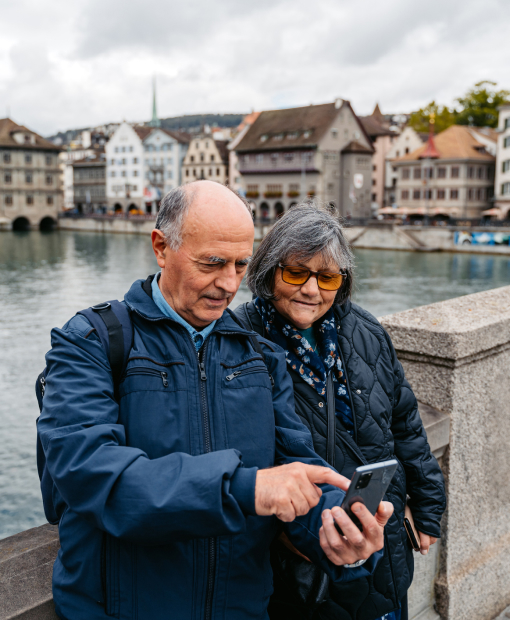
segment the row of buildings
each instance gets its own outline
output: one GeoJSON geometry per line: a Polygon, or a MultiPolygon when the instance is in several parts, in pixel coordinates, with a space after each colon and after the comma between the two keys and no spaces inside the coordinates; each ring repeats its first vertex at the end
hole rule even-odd
{"type": "Polygon", "coordinates": [[[154,100],[152,121],[142,125],[123,122],[117,125],[84,132],[71,148],[63,149],[9,119],[0,120],[0,219],[26,218],[31,224],[56,218],[61,209],[72,209],[82,213],[99,212],[155,214],[162,196],[174,187],[199,179],[208,179],[228,184],[249,199],[257,218],[270,221],[309,196],[329,204],[344,218],[392,217],[475,218],[485,215],[504,219],[510,216],[510,106],[501,107],[498,129],[453,126],[438,134],[419,134],[406,124],[407,115],[383,115],[377,105],[372,115],[358,118],[349,101],[338,99],[331,103],[257,113],[246,116],[234,137],[217,128],[206,128],[195,136],[161,127],[154,100]]]}

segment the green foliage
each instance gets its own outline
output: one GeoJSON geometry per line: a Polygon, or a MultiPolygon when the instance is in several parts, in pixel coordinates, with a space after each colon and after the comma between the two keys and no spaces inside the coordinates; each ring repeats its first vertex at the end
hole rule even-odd
{"type": "Polygon", "coordinates": [[[455,110],[451,110],[447,107],[438,105],[434,100],[426,106],[411,114],[409,121],[409,125],[419,132],[429,133],[429,124],[432,114],[435,115],[434,132],[438,133],[456,123],[457,113],[455,110]]]}
{"type": "Polygon", "coordinates": [[[482,81],[475,84],[473,88],[467,92],[465,96],[457,98],[456,101],[460,104],[461,108],[458,115],[457,124],[476,126],[484,126],[497,127],[498,123],[498,106],[509,103],[510,91],[506,90],[495,90],[497,83],[490,81],[482,81]]]}
{"type": "Polygon", "coordinates": [[[498,106],[510,103],[510,90],[495,90],[497,83],[490,81],[483,81],[476,83],[463,97],[455,98],[461,109],[451,108],[442,106],[433,101],[426,106],[412,113],[409,120],[409,125],[419,132],[428,132],[431,114],[435,114],[435,133],[439,133],[453,124],[497,127],[498,121],[498,106]]]}

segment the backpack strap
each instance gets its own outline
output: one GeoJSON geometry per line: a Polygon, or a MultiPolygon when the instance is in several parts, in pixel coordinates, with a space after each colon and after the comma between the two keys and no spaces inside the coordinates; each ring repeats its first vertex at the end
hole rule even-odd
{"type": "Polygon", "coordinates": [[[116,392],[126,365],[133,339],[133,328],[129,310],[126,305],[116,300],[111,300],[83,310],[77,313],[86,317],[96,331],[107,354],[111,367],[114,384],[116,392]]]}

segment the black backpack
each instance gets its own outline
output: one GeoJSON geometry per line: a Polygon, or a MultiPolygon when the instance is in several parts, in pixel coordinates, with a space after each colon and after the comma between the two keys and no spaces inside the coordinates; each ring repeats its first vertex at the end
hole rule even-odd
{"type": "MultiPolygon", "coordinates": [[[[112,300],[86,309],[76,313],[86,317],[96,332],[107,354],[112,372],[116,399],[120,381],[126,366],[133,339],[133,328],[129,310],[125,304],[116,300],[112,300]]],[[[58,525],[62,511],[55,505],[53,495],[55,486],[47,467],[46,460],[39,434],[37,431],[37,465],[45,515],[49,523],[58,525]]],[[[35,386],[36,395],[40,412],[42,409],[46,383],[47,366],[38,377],[35,386]]]]}

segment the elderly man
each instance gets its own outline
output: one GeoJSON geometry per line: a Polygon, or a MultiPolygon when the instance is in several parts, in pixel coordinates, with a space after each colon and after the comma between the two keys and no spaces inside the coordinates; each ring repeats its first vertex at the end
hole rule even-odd
{"type": "Polygon", "coordinates": [[[363,535],[340,509],[333,511],[345,536],[338,535],[329,510],[341,503],[348,482],[326,465],[313,451],[311,437],[294,412],[292,390],[282,350],[262,338],[243,328],[226,308],[238,289],[252,253],[254,233],[251,215],[239,196],[218,184],[202,181],[171,191],[163,201],[151,242],[162,274],[133,284],[124,301],[130,313],[134,336],[122,380],[115,386],[107,354],[95,330],[83,315],[76,315],[63,328],[52,331],[52,349],[47,355],[46,393],[38,428],[51,476],[55,484],[54,503],[58,507],[61,548],[54,567],[53,586],[57,615],[68,620],[114,618],[146,620],[264,619],[273,585],[268,550],[281,522],[291,543],[338,582],[357,579],[373,572],[383,544],[383,530],[393,507],[382,504],[375,518],[361,505],[358,515],[364,527],[363,535]],[[363,566],[345,566],[369,558],[363,566]]]}

